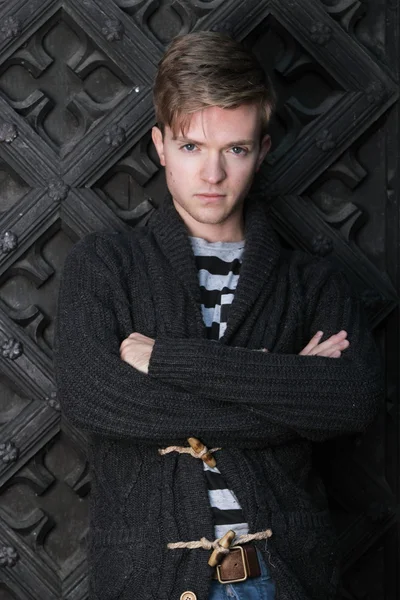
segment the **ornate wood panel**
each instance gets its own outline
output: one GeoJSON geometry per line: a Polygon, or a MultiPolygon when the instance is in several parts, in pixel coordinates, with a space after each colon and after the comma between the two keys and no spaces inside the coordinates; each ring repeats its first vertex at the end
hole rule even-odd
{"type": "Polygon", "coordinates": [[[284,243],[320,255],[330,255],[346,268],[365,304],[387,363],[387,406],[366,435],[328,445],[316,456],[326,479],[343,550],[343,600],[394,600],[399,598],[399,427],[398,386],[399,332],[397,297],[399,286],[399,110],[397,85],[399,66],[399,0],[366,3],[362,0],[0,0],[0,383],[0,600],[84,600],[87,596],[85,537],[90,483],[83,436],[61,420],[52,371],[52,344],[59,277],[65,256],[76,241],[91,230],[122,229],[144,223],[165,191],[165,181],[149,136],[154,119],[150,90],[158,61],[166,45],[175,35],[193,30],[226,30],[252,48],[271,73],[279,93],[279,107],[271,130],[274,146],[254,189],[271,204],[271,218],[284,243]]]}

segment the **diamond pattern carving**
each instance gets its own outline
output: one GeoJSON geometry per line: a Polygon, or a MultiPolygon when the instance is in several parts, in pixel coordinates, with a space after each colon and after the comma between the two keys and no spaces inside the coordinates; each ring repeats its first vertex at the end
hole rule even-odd
{"type": "Polygon", "coordinates": [[[56,296],[59,282],[58,277],[64,258],[77,238],[70,238],[62,231],[62,223],[60,221],[47,230],[45,235],[38,239],[32,246],[7,272],[8,278],[4,279],[0,287],[0,299],[3,310],[11,319],[25,329],[33,339],[45,352],[49,353],[52,343],[56,296]]]}
{"type": "Polygon", "coordinates": [[[82,548],[79,548],[80,541],[85,535],[87,516],[87,503],[85,499],[90,487],[78,486],[75,482],[83,477],[79,475],[87,471],[87,461],[75,451],[64,435],[60,435],[41,451],[19,471],[18,475],[11,479],[1,496],[2,504],[12,508],[5,513],[0,508],[0,514],[9,528],[16,532],[21,541],[39,552],[50,569],[61,569],[63,578],[67,576],[71,568],[83,560],[82,548]],[[66,529],[75,532],[72,536],[66,537],[66,529]],[[71,528],[71,522],[75,522],[75,527],[71,528]],[[62,538],[64,543],[60,544],[62,538]]]}
{"type": "MultiPolygon", "coordinates": [[[[23,115],[39,135],[57,152],[64,157],[86,135],[88,131],[113,110],[124,97],[133,89],[134,85],[106,55],[100,51],[72,19],[63,13],[59,13],[36,32],[33,37],[1,65],[0,87],[8,102],[19,114],[23,115]]],[[[118,28],[113,21],[103,28],[111,33],[105,33],[110,42],[117,34],[118,28]]]]}
{"type": "MultiPolygon", "coordinates": [[[[315,126],[315,121],[321,120],[344,95],[342,85],[330,75],[279,21],[276,17],[270,14],[245,37],[245,43],[256,55],[265,67],[268,74],[272,74],[272,78],[279,100],[276,117],[271,127],[271,135],[274,142],[273,150],[268,156],[267,162],[270,166],[275,164],[281,156],[285,156],[298,138],[315,126]],[[311,87],[316,90],[312,97],[307,92],[311,87]]],[[[324,132],[320,132],[320,136],[324,136],[324,132]]]]}

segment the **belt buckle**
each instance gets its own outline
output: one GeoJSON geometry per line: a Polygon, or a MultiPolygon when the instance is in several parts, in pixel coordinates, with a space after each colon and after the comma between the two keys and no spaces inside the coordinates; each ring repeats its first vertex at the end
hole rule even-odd
{"type": "Polygon", "coordinates": [[[245,581],[248,577],[248,572],[246,564],[245,555],[244,551],[242,546],[238,545],[239,546],[231,546],[230,551],[235,549],[239,549],[241,553],[241,555],[244,571],[244,577],[236,579],[224,580],[221,579],[220,568],[221,570],[221,565],[217,565],[217,568],[216,566],[218,581],[222,584],[229,584],[234,583],[241,582],[245,581]]]}

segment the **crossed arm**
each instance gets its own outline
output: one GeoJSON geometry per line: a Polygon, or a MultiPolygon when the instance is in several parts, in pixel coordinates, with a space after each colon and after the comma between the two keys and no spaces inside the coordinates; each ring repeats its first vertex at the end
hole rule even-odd
{"type": "Polygon", "coordinates": [[[55,343],[55,371],[60,401],[65,415],[78,427],[91,433],[153,444],[179,442],[191,435],[215,440],[235,438],[235,445],[257,440],[273,444],[286,435],[300,435],[315,440],[326,439],[338,434],[363,431],[375,415],[382,397],[378,360],[372,338],[363,325],[359,309],[337,278],[329,278],[318,296],[318,303],[307,308],[314,317],[308,326],[315,331],[320,327],[329,338],[336,331],[339,337],[320,343],[315,337],[302,351],[301,356],[256,351],[226,346],[202,339],[156,339],[139,345],[132,320],[132,313],[119,273],[111,271],[113,247],[102,240],[99,248],[96,237],[91,237],[71,252],[64,268],[60,291],[55,343]],[[126,359],[134,346],[134,367],[126,359]],[[328,360],[329,347],[333,358],[346,349],[336,360],[328,360]],[[344,333],[349,331],[350,347],[344,333]]]}
{"type": "MultiPolygon", "coordinates": [[[[154,346],[155,340],[139,333],[135,332],[128,336],[120,345],[120,353],[121,359],[143,373],[148,374],[149,364],[154,346]]],[[[299,354],[303,356],[320,356],[332,358],[340,358],[341,354],[350,344],[347,339],[347,331],[342,331],[329,337],[325,342],[320,342],[323,335],[323,331],[318,331],[311,339],[311,340],[299,354]]],[[[268,352],[266,348],[261,351],[268,352]]]]}
{"type": "Polygon", "coordinates": [[[150,340],[134,335],[123,342],[120,351],[122,359],[136,361],[136,365],[158,381],[175,385],[200,397],[234,403],[264,419],[270,424],[278,425],[309,439],[322,440],[342,434],[363,431],[376,415],[383,398],[380,360],[358,299],[351,296],[351,291],[342,274],[326,270],[308,280],[309,295],[304,300],[306,309],[305,324],[308,330],[324,329],[326,340],[322,341],[322,332],[318,331],[299,354],[268,353],[229,346],[202,339],[164,339],[150,340]]]}

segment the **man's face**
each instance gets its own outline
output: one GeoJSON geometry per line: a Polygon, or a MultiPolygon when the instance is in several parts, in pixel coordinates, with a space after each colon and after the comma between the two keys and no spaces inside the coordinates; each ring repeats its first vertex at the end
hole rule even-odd
{"type": "Polygon", "coordinates": [[[209,107],[193,114],[184,137],[179,130],[175,136],[170,127],[166,126],[164,140],[158,127],[153,128],[152,135],[161,163],[165,167],[167,184],[176,208],[191,234],[212,241],[232,241],[243,239],[243,202],[250,188],[254,176],[270,147],[271,141],[268,135],[260,141],[260,109],[255,105],[243,105],[234,109],[224,109],[216,107],[209,107]]]}

